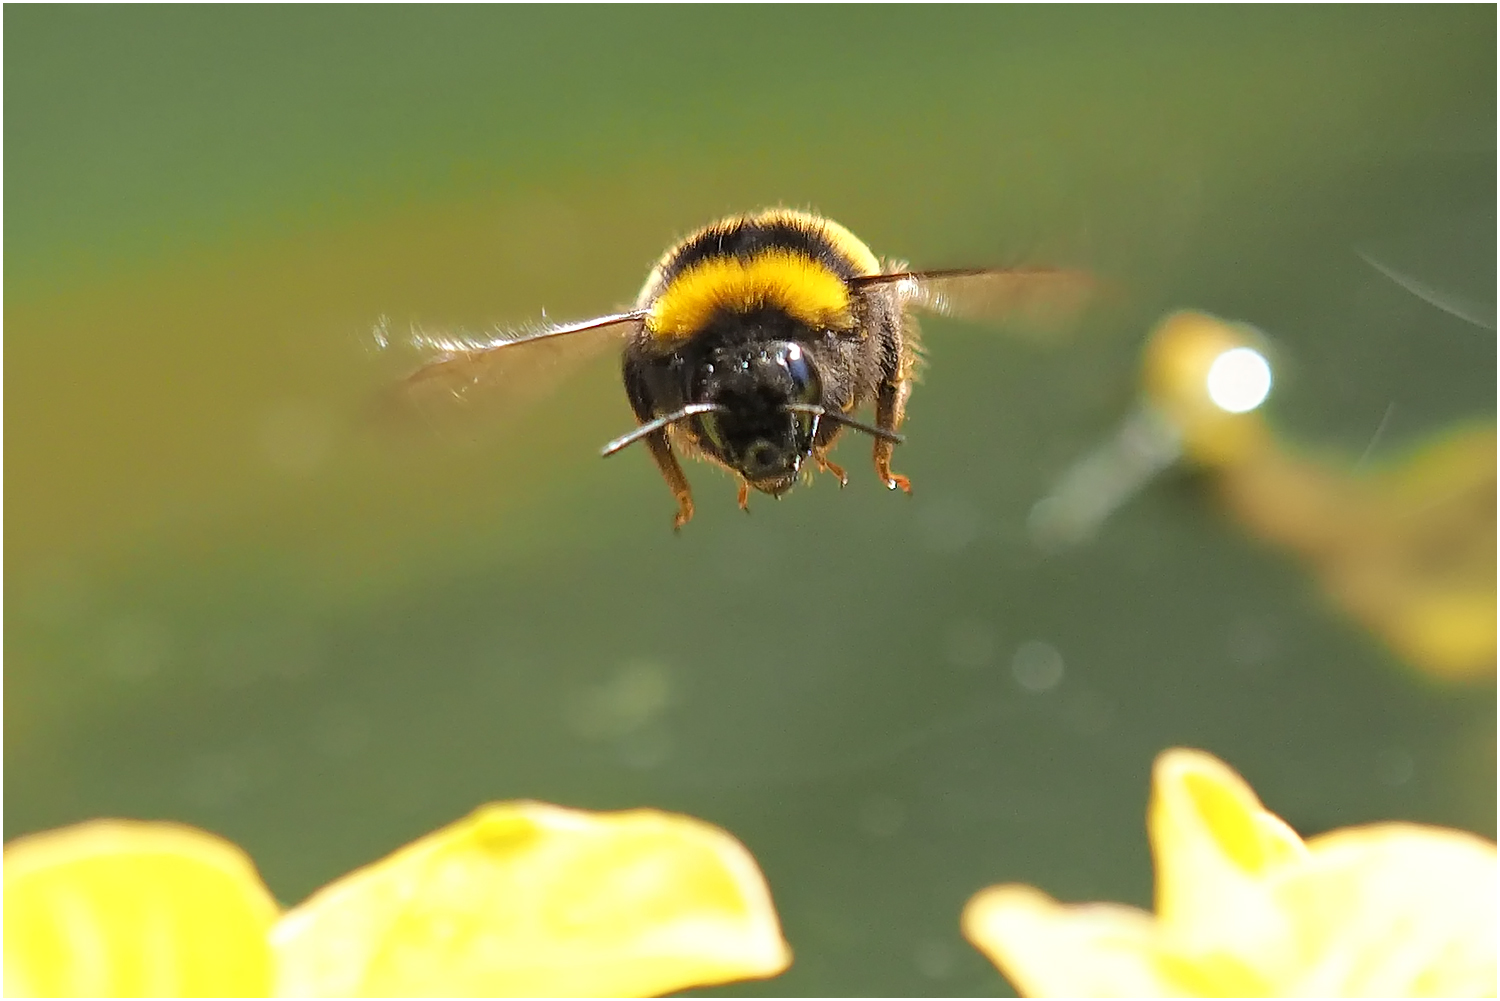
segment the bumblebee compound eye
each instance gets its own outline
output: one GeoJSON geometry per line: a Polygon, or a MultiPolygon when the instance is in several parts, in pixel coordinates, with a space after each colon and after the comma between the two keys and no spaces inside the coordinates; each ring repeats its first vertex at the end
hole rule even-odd
{"type": "Polygon", "coordinates": [[[777,363],[785,369],[791,383],[791,391],[787,402],[812,404],[820,401],[822,393],[821,381],[816,369],[804,351],[801,345],[795,342],[786,342],[778,346],[774,356],[777,363]]]}

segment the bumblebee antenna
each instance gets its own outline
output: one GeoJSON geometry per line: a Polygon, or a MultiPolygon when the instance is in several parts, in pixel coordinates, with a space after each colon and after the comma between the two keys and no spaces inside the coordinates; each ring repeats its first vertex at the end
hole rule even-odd
{"type": "Polygon", "coordinates": [[[608,457],[636,442],[676,422],[689,417],[705,413],[722,412],[727,408],[717,404],[689,404],[676,411],[656,418],[641,425],[631,432],[615,439],[606,444],[601,453],[603,457],[608,457]]]}
{"type": "Polygon", "coordinates": [[[819,419],[825,419],[858,430],[876,438],[896,444],[904,443],[904,436],[863,422],[838,412],[832,411],[815,404],[790,403],[782,407],[784,411],[810,414],[819,419]]]}

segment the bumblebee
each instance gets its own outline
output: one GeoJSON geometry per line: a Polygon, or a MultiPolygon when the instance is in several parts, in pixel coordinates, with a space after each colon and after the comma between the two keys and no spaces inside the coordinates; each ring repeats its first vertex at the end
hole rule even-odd
{"type": "Polygon", "coordinates": [[[607,344],[622,345],[622,381],[638,427],[604,446],[605,457],[643,441],[677,502],[673,526],[679,530],[695,513],[691,487],[677,457],[695,455],[725,468],[739,480],[738,503],[746,511],[751,489],[780,498],[811,465],[847,484],[847,475],[828,455],[845,427],[873,437],[873,465],[881,484],[910,493],[910,481],[890,467],[914,379],[923,358],[915,312],[989,317],[1037,301],[1054,304],[1072,297],[1082,284],[1077,273],[1051,270],[974,269],[913,271],[900,262],[883,262],[846,228],[825,218],[795,210],[775,209],[722,219],[689,235],[665,252],[652,270],[631,309],[585,321],[481,340],[413,334],[419,345],[439,355],[407,378],[402,388],[413,393],[433,390],[462,399],[483,390],[521,392],[545,362],[586,355],[607,344]],[[854,415],[873,405],[873,423],[854,415]]]}

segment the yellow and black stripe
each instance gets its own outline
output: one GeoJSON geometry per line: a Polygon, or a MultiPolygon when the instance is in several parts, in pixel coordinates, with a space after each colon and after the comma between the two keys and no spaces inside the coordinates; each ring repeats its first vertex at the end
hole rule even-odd
{"type": "Polygon", "coordinates": [[[644,327],[649,339],[664,347],[690,339],[719,315],[751,313],[771,307],[814,329],[849,330],[856,324],[849,280],[881,273],[880,262],[863,242],[837,223],[807,213],[785,209],[772,210],[727,218],[697,231],[667,251],[653,269],[638,298],[637,307],[646,311],[644,327]]]}

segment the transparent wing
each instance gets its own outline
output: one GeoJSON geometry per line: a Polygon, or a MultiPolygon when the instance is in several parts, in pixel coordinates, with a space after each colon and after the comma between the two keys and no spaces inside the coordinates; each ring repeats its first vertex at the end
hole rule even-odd
{"type": "Polygon", "coordinates": [[[486,337],[436,332],[413,327],[407,343],[417,351],[429,356],[430,360],[391,388],[388,402],[395,412],[414,411],[429,415],[445,410],[506,409],[530,405],[548,394],[576,368],[612,346],[618,346],[637,328],[645,313],[630,311],[525,332],[498,332],[486,337]]]}
{"type": "Polygon", "coordinates": [[[902,271],[853,279],[855,287],[889,286],[905,308],[969,320],[1012,323],[1039,334],[1053,333],[1072,324],[1093,294],[1096,282],[1088,273],[1074,270],[1038,268],[1034,269],[965,269],[922,271],[902,271]]]}

